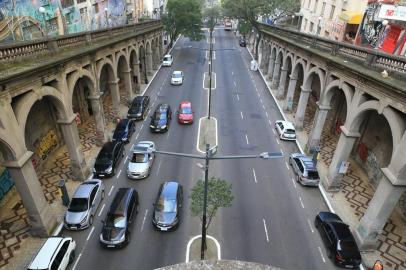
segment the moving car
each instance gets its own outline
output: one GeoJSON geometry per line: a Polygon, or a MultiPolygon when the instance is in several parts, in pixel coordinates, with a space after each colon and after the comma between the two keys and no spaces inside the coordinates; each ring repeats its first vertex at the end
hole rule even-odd
{"type": "Polygon", "coordinates": [[[106,142],[101,149],[97,157],[95,162],[93,171],[96,177],[103,177],[110,176],[115,174],[115,170],[121,159],[124,155],[124,143],[117,141],[110,142],[106,142]]]}
{"type": "Polygon", "coordinates": [[[133,99],[133,100],[128,110],[127,117],[127,118],[131,119],[140,120],[146,119],[145,118],[148,113],[148,111],[150,100],[149,96],[138,96],[133,99]]]}
{"type": "Polygon", "coordinates": [[[193,124],[193,116],[192,105],[190,101],[182,101],[179,106],[177,113],[178,121],[181,124],[193,124]]]}
{"type": "Polygon", "coordinates": [[[76,242],[70,237],[49,237],[45,242],[40,249],[27,268],[28,270],[47,269],[65,270],[69,264],[70,264],[74,261],[75,255],[76,242]]]}
{"type": "Polygon", "coordinates": [[[130,141],[131,137],[135,131],[136,127],[134,120],[125,118],[126,119],[121,119],[120,121],[117,125],[113,135],[113,141],[117,141],[128,142],[130,141]]]}
{"type": "Polygon", "coordinates": [[[117,248],[122,247],[130,242],[131,236],[130,227],[139,209],[139,199],[138,192],[133,188],[119,188],[112,202],[109,210],[107,213],[106,218],[103,222],[102,230],[99,238],[102,246],[108,248],[117,248]]]}
{"type": "Polygon", "coordinates": [[[153,132],[164,132],[168,131],[170,123],[172,116],[172,112],[169,104],[159,104],[156,109],[153,115],[151,116],[150,129],[153,132]]]}
{"type": "Polygon", "coordinates": [[[296,140],[296,134],[294,126],[291,122],[279,120],[277,121],[275,121],[275,128],[277,131],[280,138],[280,139],[285,140],[296,140]]]}
{"type": "Polygon", "coordinates": [[[154,161],[154,155],[153,151],[155,151],[155,146],[154,142],[148,141],[142,141],[135,145],[132,149],[132,155],[128,164],[127,173],[128,178],[133,179],[142,179],[148,177],[151,171],[152,166],[154,161]]]}
{"type": "Polygon", "coordinates": [[[302,184],[303,185],[312,186],[316,186],[316,188],[319,184],[319,175],[316,166],[313,161],[312,157],[307,156],[300,153],[292,153],[290,157],[289,158],[289,163],[292,167],[293,170],[296,175],[296,180],[302,184]]]}
{"type": "Polygon", "coordinates": [[[162,66],[172,66],[173,61],[173,57],[169,54],[168,54],[164,56],[163,59],[162,66]]]}
{"type": "Polygon", "coordinates": [[[246,39],[244,37],[240,37],[239,41],[239,45],[242,47],[246,47],[246,39]]]}
{"type": "Polygon", "coordinates": [[[320,212],[315,219],[315,226],[319,233],[327,249],[328,256],[336,265],[347,268],[358,268],[361,263],[361,256],[357,245],[348,225],[344,223],[338,215],[330,212],[320,212]]]}
{"type": "Polygon", "coordinates": [[[93,218],[101,201],[102,201],[105,195],[105,190],[104,185],[102,181],[98,179],[93,179],[82,182],[77,188],[70,202],[64,218],[64,225],[66,229],[73,230],[78,230],[87,228],[93,224],[93,218]]]}
{"type": "Polygon", "coordinates": [[[174,85],[179,85],[183,84],[183,80],[184,76],[182,71],[173,71],[172,75],[171,76],[171,84],[174,85]]]}
{"type": "Polygon", "coordinates": [[[174,181],[169,181],[161,184],[158,195],[154,204],[154,210],[153,214],[152,221],[156,228],[161,231],[168,231],[176,228],[180,221],[180,211],[182,206],[183,196],[183,188],[178,182],[174,181]]]}

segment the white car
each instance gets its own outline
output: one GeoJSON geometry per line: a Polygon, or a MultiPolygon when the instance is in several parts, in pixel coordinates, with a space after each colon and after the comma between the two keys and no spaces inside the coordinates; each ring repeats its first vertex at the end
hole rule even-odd
{"type": "Polygon", "coordinates": [[[142,179],[148,177],[151,171],[152,166],[154,161],[154,155],[153,151],[155,151],[155,146],[154,142],[150,141],[142,141],[133,147],[132,151],[132,155],[130,160],[128,164],[127,173],[128,178],[133,179],[142,179]]]}
{"type": "Polygon", "coordinates": [[[168,55],[165,55],[163,59],[162,66],[172,66],[173,58],[170,54],[166,54],[168,55]]]}
{"type": "Polygon", "coordinates": [[[291,122],[279,120],[277,121],[275,121],[275,128],[277,131],[280,138],[280,139],[285,140],[296,140],[296,134],[294,126],[291,122]]]}
{"type": "Polygon", "coordinates": [[[171,78],[171,84],[174,85],[180,85],[184,82],[183,81],[184,76],[182,71],[173,71],[171,78]]]}
{"type": "Polygon", "coordinates": [[[72,263],[74,261],[76,244],[74,240],[70,237],[49,237],[42,246],[27,268],[28,270],[45,269],[52,269],[63,270],[67,269],[68,264],[72,263]]]}

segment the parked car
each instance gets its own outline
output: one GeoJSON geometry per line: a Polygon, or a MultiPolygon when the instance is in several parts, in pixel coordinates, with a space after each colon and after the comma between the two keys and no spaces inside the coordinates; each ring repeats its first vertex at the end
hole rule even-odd
{"type": "Polygon", "coordinates": [[[174,181],[169,181],[162,184],[159,189],[158,195],[154,204],[154,210],[153,214],[152,221],[156,228],[161,231],[168,231],[174,229],[179,225],[180,219],[180,213],[182,205],[183,199],[183,188],[178,182],[174,181]]]}
{"type": "Polygon", "coordinates": [[[296,134],[294,126],[291,122],[279,120],[277,121],[275,121],[275,128],[277,131],[280,138],[280,139],[285,140],[296,140],[296,134]]]}
{"type": "Polygon", "coordinates": [[[129,119],[125,118],[126,119],[121,119],[119,123],[117,125],[113,135],[113,141],[116,141],[129,142],[132,136],[136,129],[135,121],[133,119],[129,119]]]}
{"type": "Polygon", "coordinates": [[[347,268],[358,268],[361,263],[361,256],[357,245],[348,225],[344,223],[338,215],[330,212],[320,212],[315,219],[315,226],[319,233],[327,249],[327,255],[336,265],[347,268]]]}
{"type": "Polygon", "coordinates": [[[73,262],[75,257],[75,253],[76,243],[71,237],[49,237],[45,242],[40,249],[27,268],[29,270],[33,270],[42,269],[63,270],[67,269],[67,266],[73,262]]]}
{"type": "Polygon", "coordinates": [[[290,157],[289,158],[289,163],[292,167],[293,170],[296,175],[296,180],[302,184],[302,185],[311,186],[316,186],[316,188],[319,184],[319,175],[316,166],[313,161],[312,157],[307,156],[300,153],[292,153],[290,157]]]}
{"type": "Polygon", "coordinates": [[[239,45],[242,47],[246,47],[246,39],[244,37],[240,37],[239,41],[239,45]]]}
{"type": "Polygon", "coordinates": [[[166,104],[159,104],[156,109],[153,115],[151,116],[150,129],[153,132],[164,132],[168,131],[170,123],[172,117],[172,113],[170,105],[166,104]]]}
{"type": "Polygon", "coordinates": [[[103,199],[105,195],[105,190],[104,185],[102,181],[98,179],[92,179],[83,182],[78,186],[70,202],[64,218],[64,228],[71,230],[78,230],[87,228],[93,224],[93,218],[97,210],[100,203],[103,199]]]}
{"type": "Polygon", "coordinates": [[[171,76],[171,84],[174,85],[179,85],[183,84],[183,81],[184,75],[182,71],[173,71],[173,72],[171,76]]]}
{"type": "Polygon", "coordinates": [[[193,116],[192,105],[190,101],[182,101],[179,106],[177,113],[178,121],[181,124],[193,124],[193,116]]]}
{"type": "Polygon", "coordinates": [[[138,192],[133,188],[119,188],[112,202],[109,210],[107,213],[106,218],[103,222],[102,230],[100,236],[100,242],[103,247],[110,248],[117,248],[122,247],[130,242],[131,237],[130,226],[134,220],[137,213],[139,209],[139,199],[138,192]]]}
{"type": "Polygon", "coordinates": [[[121,159],[124,155],[124,143],[117,141],[110,142],[106,142],[101,149],[96,159],[93,171],[96,177],[103,177],[110,176],[115,174],[115,170],[121,159]]]}
{"type": "Polygon", "coordinates": [[[133,179],[142,179],[148,177],[150,174],[154,160],[154,155],[153,151],[155,151],[155,146],[154,142],[150,141],[142,141],[135,145],[132,149],[132,155],[128,164],[127,173],[128,178],[133,179]]]}
{"type": "Polygon", "coordinates": [[[169,54],[168,54],[164,56],[163,59],[162,66],[172,66],[173,61],[173,57],[169,54]]]}
{"type": "Polygon", "coordinates": [[[127,117],[127,118],[131,119],[140,120],[146,119],[145,118],[148,113],[149,106],[150,100],[149,96],[138,96],[133,99],[133,100],[128,110],[127,117]]]}

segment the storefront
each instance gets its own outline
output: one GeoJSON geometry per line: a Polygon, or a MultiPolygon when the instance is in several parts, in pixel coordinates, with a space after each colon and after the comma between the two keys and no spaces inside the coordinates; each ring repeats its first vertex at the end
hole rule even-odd
{"type": "Polygon", "coordinates": [[[334,32],[335,38],[336,40],[348,43],[353,44],[354,42],[359,25],[361,23],[363,14],[358,12],[347,11],[343,11],[339,16],[334,28],[334,32]]]}

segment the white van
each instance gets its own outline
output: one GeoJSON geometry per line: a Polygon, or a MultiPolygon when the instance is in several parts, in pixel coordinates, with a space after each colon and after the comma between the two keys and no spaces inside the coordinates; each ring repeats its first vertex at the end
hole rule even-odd
{"type": "Polygon", "coordinates": [[[64,270],[67,268],[68,264],[72,263],[75,257],[75,250],[76,244],[74,240],[70,237],[50,237],[43,245],[36,255],[27,268],[27,270],[41,269],[42,270],[64,270]]]}
{"type": "Polygon", "coordinates": [[[163,59],[162,66],[172,66],[173,58],[170,54],[166,54],[168,55],[165,55],[163,59]]]}

